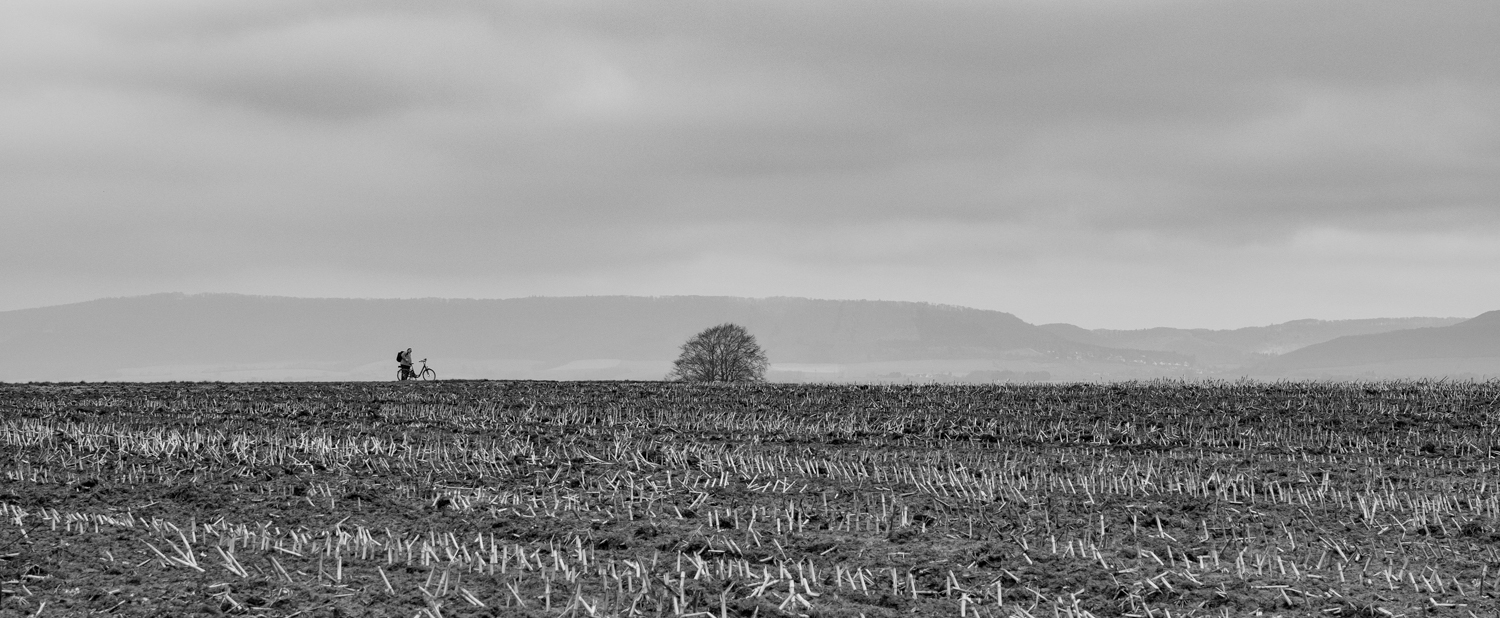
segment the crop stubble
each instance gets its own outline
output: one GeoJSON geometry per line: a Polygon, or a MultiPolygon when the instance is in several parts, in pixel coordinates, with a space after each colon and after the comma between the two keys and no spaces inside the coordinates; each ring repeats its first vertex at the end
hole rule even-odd
{"type": "Polygon", "coordinates": [[[1178,383],[959,386],[695,385],[656,383],[451,382],[423,384],[236,384],[202,383],[0,385],[0,616],[241,614],[255,616],[777,616],[979,616],[1500,615],[1500,474],[1500,383],[1178,383]]]}

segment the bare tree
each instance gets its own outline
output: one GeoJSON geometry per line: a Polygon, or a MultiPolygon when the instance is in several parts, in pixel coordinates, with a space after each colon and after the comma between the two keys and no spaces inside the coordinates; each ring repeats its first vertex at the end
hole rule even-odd
{"type": "Polygon", "coordinates": [[[702,331],[682,345],[680,357],[674,363],[674,369],[667,375],[667,379],[691,382],[762,382],[769,364],[765,354],[753,337],[742,327],[728,322],[702,331]]]}

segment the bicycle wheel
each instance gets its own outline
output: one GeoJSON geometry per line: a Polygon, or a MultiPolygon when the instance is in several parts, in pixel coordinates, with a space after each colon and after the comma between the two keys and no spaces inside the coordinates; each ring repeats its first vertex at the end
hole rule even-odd
{"type": "Polygon", "coordinates": [[[398,370],[397,381],[401,381],[405,380],[405,374],[403,370],[398,368],[398,370]]]}
{"type": "Polygon", "coordinates": [[[424,368],[420,375],[420,379],[427,381],[433,381],[437,380],[435,371],[430,368],[424,368]]]}

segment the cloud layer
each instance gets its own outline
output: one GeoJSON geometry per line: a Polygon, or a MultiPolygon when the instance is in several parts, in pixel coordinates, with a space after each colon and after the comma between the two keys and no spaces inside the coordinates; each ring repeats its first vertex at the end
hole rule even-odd
{"type": "Polygon", "coordinates": [[[1500,147],[1500,6],[1492,2],[1095,2],[474,3],[288,2],[13,3],[0,8],[0,251],[1,309],[162,290],[341,296],[514,296],[534,294],[733,294],[929,300],[1005,310],[1037,322],[1070,320],[1094,327],[1173,325],[1240,326],[1293,318],[1475,314],[1500,304],[1500,147]]]}

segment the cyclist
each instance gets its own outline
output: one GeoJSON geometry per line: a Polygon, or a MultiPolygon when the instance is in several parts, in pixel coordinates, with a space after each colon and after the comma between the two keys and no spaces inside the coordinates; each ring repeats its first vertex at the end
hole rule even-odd
{"type": "Polygon", "coordinates": [[[400,367],[399,376],[401,380],[405,380],[414,377],[412,370],[412,349],[408,348],[404,351],[398,352],[398,363],[400,367]]]}

